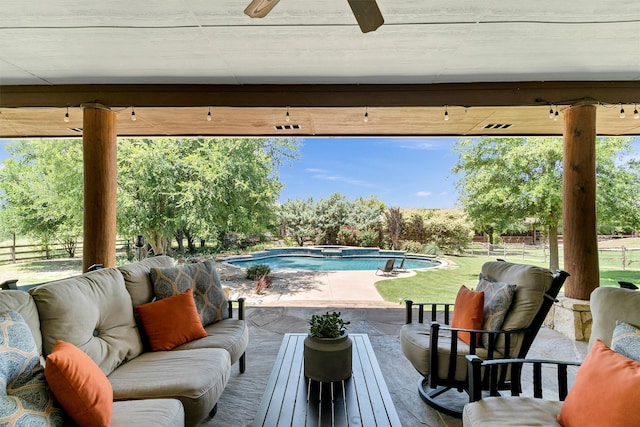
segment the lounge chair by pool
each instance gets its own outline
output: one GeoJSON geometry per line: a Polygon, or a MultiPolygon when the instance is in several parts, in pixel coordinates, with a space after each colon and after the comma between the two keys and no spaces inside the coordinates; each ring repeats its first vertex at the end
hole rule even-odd
{"type": "Polygon", "coordinates": [[[378,271],[382,271],[383,275],[393,274],[394,272],[394,267],[395,259],[394,258],[387,260],[387,261],[384,266],[378,266],[376,271],[376,275],[378,275],[378,271]]]}

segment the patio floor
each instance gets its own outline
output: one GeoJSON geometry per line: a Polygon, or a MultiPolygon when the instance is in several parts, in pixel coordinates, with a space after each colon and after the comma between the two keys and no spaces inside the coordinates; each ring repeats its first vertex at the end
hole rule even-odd
{"type": "MultiPolygon", "coordinates": [[[[283,337],[285,333],[304,333],[308,331],[308,320],[312,314],[339,310],[350,323],[348,332],[368,334],[398,414],[405,427],[431,426],[436,427],[456,427],[462,425],[462,421],[440,413],[425,404],[418,395],[417,388],[420,376],[404,356],[400,348],[399,335],[400,329],[404,323],[405,313],[403,304],[384,301],[375,288],[375,282],[385,278],[372,271],[317,272],[283,271],[271,272],[276,279],[267,291],[257,295],[253,289],[253,282],[245,278],[244,271],[218,262],[219,273],[224,286],[231,287],[231,297],[244,296],[248,303],[246,317],[249,325],[250,339],[246,354],[246,371],[243,375],[238,372],[238,366],[233,366],[231,377],[218,404],[218,413],[211,419],[201,421],[200,427],[237,427],[251,426],[256,414],[283,337]]],[[[529,353],[530,357],[548,358],[566,360],[582,360],[586,352],[586,343],[572,341],[554,330],[544,327],[540,331],[529,353]]],[[[399,273],[392,277],[408,277],[415,272],[399,273]]]]}

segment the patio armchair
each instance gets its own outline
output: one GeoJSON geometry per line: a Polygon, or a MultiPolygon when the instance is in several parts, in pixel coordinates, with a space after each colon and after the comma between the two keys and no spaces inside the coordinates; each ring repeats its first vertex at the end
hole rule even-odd
{"type": "Polygon", "coordinates": [[[637,409],[636,395],[640,385],[640,331],[637,327],[640,323],[640,293],[630,289],[607,287],[599,287],[591,293],[592,330],[587,357],[582,363],[551,360],[520,359],[516,360],[483,360],[476,356],[468,356],[470,403],[464,407],[463,422],[464,427],[521,426],[524,419],[529,426],[582,426],[586,425],[633,426],[640,425],[640,413],[637,409]],[[501,394],[495,381],[508,365],[512,367],[510,371],[510,395],[501,394]],[[523,365],[531,365],[532,382],[523,385],[522,379],[523,365]],[[568,370],[574,383],[568,379],[568,370]],[[482,392],[488,387],[488,392],[482,392]]]}
{"type": "MultiPolygon", "coordinates": [[[[499,261],[485,263],[482,267],[476,292],[460,290],[455,304],[406,302],[406,323],[401,329],[400,340],[403,353],[422,377],[418,384],[419,394],[426,403],[440,411],[456,417],[461,417],[464,405],[469,402],[469,385],[466,355],[477,355],[484,360],[516,358],[524,358],[527,353],[568,274],[562,270],[554,273],[542,267],[499,261]],[[470,315],[467,309],[468,303],[461,295],[472,293],[474,298],[480,294],[479,289],[483,291],[478,315],[470,315]],[[469,327],[465,323],[468,319],[477,317],[481,319],[475,319],[476,327],[469,327]],[[425,311],[430,314],[430,324],[425,324],[425,311]],[[417,309],[417,319],[413,318],[417,309]]],[[[498,377],[498,388],[505,389],[509,387],[509,370],[502,370],[498,377]]]]}

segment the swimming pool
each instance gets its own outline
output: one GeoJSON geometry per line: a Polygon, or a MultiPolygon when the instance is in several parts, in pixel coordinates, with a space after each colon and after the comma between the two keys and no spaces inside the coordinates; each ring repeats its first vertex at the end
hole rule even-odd
{"type": "Polygon", "coordinates": [[[418,255],[407,255],[401,251],[384,251],[379,249],[342,247],[331,246],[330,247],[294,248],[278,248],[255,253],[249,256],[227,258],[223,261],[237,267],[246,268],[261,264],[267,265],[273,270],[339,271],[354,270],[375,270],[385,264],[386,260],[396,258],[395,266],[399,267],[402,259],[406,257],[403,268],[408,269],[421,269],[432,268],[440,265],[439,261],[418,255]]]}

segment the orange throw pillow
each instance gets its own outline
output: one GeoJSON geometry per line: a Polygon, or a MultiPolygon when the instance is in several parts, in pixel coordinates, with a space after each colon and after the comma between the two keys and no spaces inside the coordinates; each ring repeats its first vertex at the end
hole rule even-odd
{"type": "Polygon", "coordinates": [[[45,376],[48,384],[56,399],[69,416],[80,426],[109,426],[112,418],[113,394],[111,385],[107,378],[95,362],[84,352],[72,344],[58,340],[54,346],[51,353],[46,357],[45,376]]]}
{"type": "MultiPolygon", "coordinates": [[[[462,285],[457,294],[454,306],[453,316],[451,326],[455,328],[476,329],[482,329],[484,318],[484,292],[469,290],[466,286],[462,285]]],[[[471,336],[469,332],[458,332],[458,338],[470,345],[471,336]]],[[[480,335],[476,335],[476,345],[480,344],[480,335]]]]}
{"type": "Polygon", "coordinates": [[[192,290],[188,288],[186,292],[136,307],[153,351],[171,350],[177,346],[190,341],[207,336],[207,333],[203,327],[196,308],[192,290]]]}
{"type": "Polygon", "coordinates": [[[637,394],[640,389],[640,363],[613,351],[598,339],[594,343],[592,348],[577,372],[575,381],[568,394],[557,418],[558,422],[564,427],[605,426],[628,427],[640,426],[640,413],[638,406],[637,394]]]}

